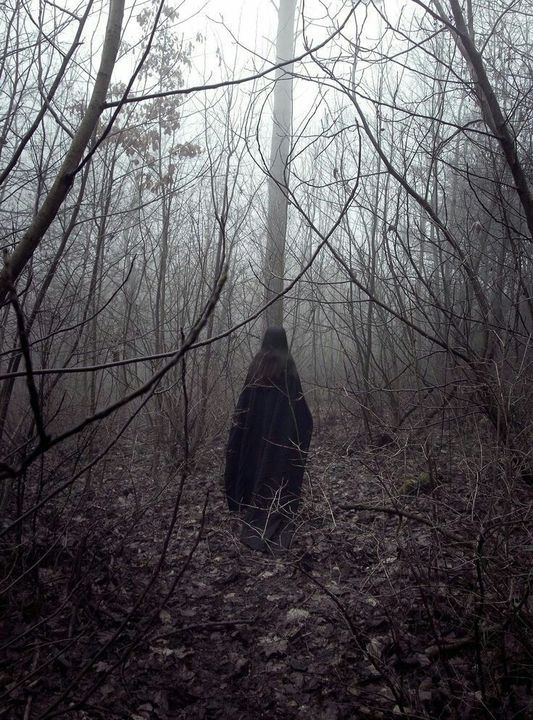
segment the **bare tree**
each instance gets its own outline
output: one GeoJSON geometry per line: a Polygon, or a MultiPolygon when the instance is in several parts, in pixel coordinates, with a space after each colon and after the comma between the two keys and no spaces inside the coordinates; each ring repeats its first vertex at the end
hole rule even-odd
{"type": "Polygon", "coordinates": [[[0,302],[5,302],[11,287],[18,279],[58,212],[70,189],[78,167],[103,110],[119,47],[124,9],[124,0],[113,0],[110,5],[109,14],[99,69],[89,103],[50,191],[13,252],[4,261],[4,266],[0,274],[0,302]]]}

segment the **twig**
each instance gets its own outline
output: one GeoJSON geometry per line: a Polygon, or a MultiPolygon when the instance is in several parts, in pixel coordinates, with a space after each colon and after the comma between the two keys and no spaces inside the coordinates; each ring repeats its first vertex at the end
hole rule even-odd
{"type": "MultiPolygon", "coordinates": [[[[24,713],[23,720],[29,720],[31,712],[31,708],[33,701],[33,696],[34,695],[30,694],[26,704],[24,713]]],[[[40,648],[36,647],[33,658],[31,668],[32,674],[36,670],[39,657],[40,653],[40,648]]]]}
{"type": "MultiPolygon", "coordinates": [[[[78,434],[85,428],[98,420],[104,419],[123,406],[148,393],[152,394],[160,381],[170,369],[178,363],[185,353],[191,350],[197,338],[215,307],[227,278],[227,265],[223,270],[213,291],[201,314],[189,332],[184,344],[175,352],[170,360],[146,382],[137,389],[118,401],[97,412],[69,430],[49,440],[48,447],[56,445],[74,435],[78,434]]],[[[24,512],[14,521],[0,531],[0,537],[8,532],[29,515],[42,506],[52,498],[73,484],[72,478],[51,492],[32,508],[24,512]]],[[[17,472],[21,472],[33,462],[39,454],[39,448],[26,458],[17,472]]],[[[12,469],[7,467],[6,472],[12,475],[12,469]]]]}
{"type": "Polygon", "coordinates": [[[109,674],[125,660],[146,635],[146,631],[158,616],[160,611],[173,593],[179,582],[188,568],[200,541],[205,523],[206,513],[209,497],[207,492],[203,509],[200,528],[193,544],[181,568],[156,611],[151,614],[144,629],[131,644],[121,657],[113,663],[108,673],[101,676],[85,693],[81,700],[73,706],[63,709],[59,709],[60,705],[68,698],[69,694],[89,671],[100,657],[105,654],[122,633],[133,616],[137,611],[153,586],[163,565],[178,517],[183,492],[188,473],[188,458],[185,458],[171,520],[164,540],[159,558],[149,580],[132,607],[126,614],[118,628],[109,639],[85,664],[62,693],[45,711],[41,717],[46,718],[56,717],[70,712],[84,705],[109,674]]]}
{"type": "Polygon", "coordinates": [[[379,674],[393,695],[401,710],[403,711],[404,702],[401,692],[389,678],[384,671],[382,663],[379,660],[366,650],[361,634],[354,624],[348,612],[338,598],[324,585],[300,566],[297,566],[299,571],[310,580],[328,596],[337,607],[359,649],[374,668],[379,674]]]}
{"type": "Polygon", "coordinates": [[[256,622],[256,618],[252,619],[219,621],[208,621],[181,626],[176,628],[171,631],[159,635],[153,638],[153,641],[162,640],[187,631],[192,631],[213,629],[218,627],[222,628],[243,625],[250,625],[256,622]]]}
{"type": "Polygon", "coordinates": [[[19,303],[15,289],[12,284],[9,291],[10,296],[10,300],[16,316],[17,325],[21,348],[25,363],[26,369],[26,382],[29,394],[30,404],[34,417],[36,426],[40,440],[40,446],[45,449],[50,442],[50,438],[46,432],[40,406],[39,395],[35,383],[34,375],[29,343],[25,325],[24,315],[19,303]]]}
{"type": "Polygon", "coordinates": [[[271,65],[264,70],[254,74],[235,79],[181,88],[175,90],[165,91],[137,96],[127,97],[127,91],[120,100],[104,102],[103,108],[106,109],[121,106],[132,103],[156,99],[183,95],[187,95],[198,92],[205,92],[211,90],[241,85],[262,78],[279,69],[284,68],[302,60],[323,48],[337,36],[341,34],[348,22],[355,12],[355,7],[348,12],[346,17],[333,33],[320,43],[312,47],[307,49],[302,53],[290,59],[271,65]]]}
{"type": "Polygon", "coordinates": [[[434,522],[419,514],[410,512],[393,507],[361,504],[348,505],[340,506],[342,510],[347,510],[364,511],[381,513],[403,517],[425,525],[429,527],[455,543],[470,548],[474,548],[474,543],[456,534],[446,530],[434,524],[434,522]]]}

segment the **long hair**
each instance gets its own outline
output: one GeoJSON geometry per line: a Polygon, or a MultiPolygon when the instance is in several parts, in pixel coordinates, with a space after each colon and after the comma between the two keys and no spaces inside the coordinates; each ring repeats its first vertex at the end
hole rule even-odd
{"type": "Polygon", "coordinates": [[[286,387],[288,379],[297,379],[298,375],[294,361],[289,351],[286,333],[283,327],[273,326],[266,330],[260,350],[253,359],[249,369],[246,381],[246,385],[256,385],[286,387]]]}

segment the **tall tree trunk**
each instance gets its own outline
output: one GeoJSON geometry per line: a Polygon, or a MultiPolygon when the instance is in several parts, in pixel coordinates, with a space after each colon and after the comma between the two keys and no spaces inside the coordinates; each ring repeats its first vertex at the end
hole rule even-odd
{"type": "MultiPolygon", "coordinates": [[[[291,136],[293,93],[292,63],[277,70],[275,79],[272,138],[271,145],[266,247],[264,272],[265,298],[267,302],[280,294],[283,289],[285,246],[287,225],[289,172],[288,163],[291,136]]],[[[276,48],[276,63],[288,60],[293,56],[294,46],[294,29],[297,0],[279,0],[278,25],[276,48]]],[[[266,325],[283,325],[283,300],[280,296],[266,311],[266,325]]]]}

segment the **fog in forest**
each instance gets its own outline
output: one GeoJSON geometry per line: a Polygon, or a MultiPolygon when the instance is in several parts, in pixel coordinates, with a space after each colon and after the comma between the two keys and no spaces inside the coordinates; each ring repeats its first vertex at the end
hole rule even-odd
{"type": "Polygon", "coordinates": [[[127,0],[2,0],[0,18],[0,716],[10,720],[325,719],[525,720],[533,715],[532,484],[533,480],[533,14],[528,0],[127,0]]]}

